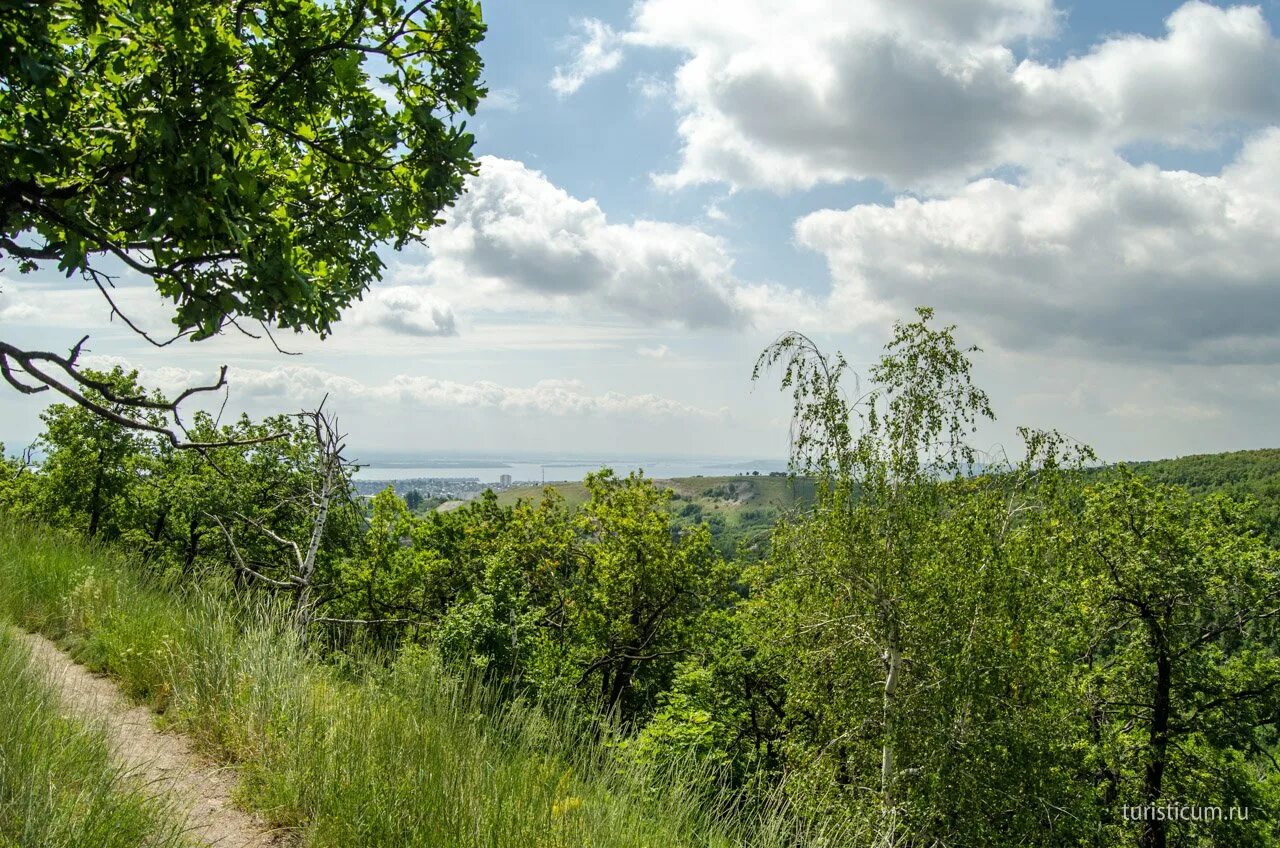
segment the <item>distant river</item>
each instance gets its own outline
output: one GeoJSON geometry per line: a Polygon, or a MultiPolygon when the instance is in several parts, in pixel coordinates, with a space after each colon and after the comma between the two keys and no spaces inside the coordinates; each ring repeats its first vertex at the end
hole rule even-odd
{"type": "Polygon", "coordinates": [[[369,480],[390,480],[420,478],[476,478],[485,483],[498,483],[502,475],[509,474],[515,482],[540,481],[544,479],[548,482],[580,481],[590,472],[608,466],[621,475],[642,469],[646,476],[659,479],[677,477],[704,476],[724,476],[758,471],[762,474],[786,469],[786,462],[753,460],[692,460],[672,459],[632,460],[548,460],[544,462],[521,460],[476,460],[474,464],[467,464],[465,460],[449,460],[436,463],[426,459],[422,464],[372,464],[360,470],[358,478],[369,480]]]}

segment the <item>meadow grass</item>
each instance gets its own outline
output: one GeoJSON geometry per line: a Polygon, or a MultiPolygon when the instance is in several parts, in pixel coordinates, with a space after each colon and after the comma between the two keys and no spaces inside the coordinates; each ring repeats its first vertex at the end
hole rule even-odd
{"type": "Polygon", "coordinates": [[[63,715],[57,696],[42,673],[32,666],[27,648],[16,639],[8,625],[0,622],[0,845],[4,848],[179,848],[186,845],[177,816],[160,801],[147,795],[111,762],[107,741],[102,729],[63,715]]]}
{"type": "Polygon", "coordinates": [[[602,743],[581,732],[581,725],[536,705],[500,698],[484,684],[448,673],[429,651],[407,650],[393,664],[354,661],[342,669],[315,660],[281,622],[285,611],[211,591],[159,585],[114,552],[63,534],[0,518],[0,614],[59,640],[84,664],[115,676],[129,693],[160,710],[169,724],[192,735],[210,752],[240,765],[243,801],[281,826],[296,827],[307,846],[546,848],[664,848],[796,844],[781,819],[739,820],[709,814],[696,767],[682,776],[645,774],[621,767],[602,743]]]}

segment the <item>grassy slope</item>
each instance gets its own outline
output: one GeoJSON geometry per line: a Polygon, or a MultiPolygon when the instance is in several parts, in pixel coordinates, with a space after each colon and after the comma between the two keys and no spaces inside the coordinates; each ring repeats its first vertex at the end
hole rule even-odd
{"type": "Polygon", "coordinates": [[[0,625],[0,846],[26,848],[136,848],[140,845],[161,848],[186,846],[178,818],[139,790],[110,762],[107,743],[101,730],[63,716],[55,694],[44,679],[30,664],[27,652],[4,623],[0,625]]]}
{"type": "MultiPolygon", "coordinates": [[[[676,492],[671,505],[674,513],[684,522],[708,521],[718,545],[726,555],[734,553],[741,542],[758,553],[772,523],[783,512],[807,506],[813,499],[812,481],[769,476],[681,477],[654,481],[676,492]]],[[[1225,493],[1234,497],[1251,497],[1259,501],[1259,517],[1272,541],[1280,544],[1280,449],[1264,449],[1189,456],[1128,464],[1132,470],[1161,482],[1185,486],[1194,494],[1225,493]]],[[[585,503],[588,497],[583,483],[550,483],[571,507],[585,503]]],[[[514,488],[498,494],[499,502],[508,505],[520,500],[536,500],[542,496],[542,486],[514,488]]],[[[1110,466],[1088,472],[1095,480],[1116,473],[1110,466]]]]}
{"type": "Polygon", "coordinates": [[[220,757],[240,762],[245,781],[244,798],[278,824],[304,828],[307,846],[430,846],[654,848],[777,844],[774,839],[729,832],[706,823],[691,795],[675,787],[657,791],[652,776],[620,773],[599,750],[534,709],[500,707],[485,689],[449,678],[426,654],[407,654],[390,670],[353,661],[343,673],[311,659],[265,609],[237,609],[226,600],[151,586],[116,555],[66,536],[44,532],[0,518],[0,614],[61,640],[86,664],[116,676],[131,694],[164,710],[166,719],[220,757]]]}

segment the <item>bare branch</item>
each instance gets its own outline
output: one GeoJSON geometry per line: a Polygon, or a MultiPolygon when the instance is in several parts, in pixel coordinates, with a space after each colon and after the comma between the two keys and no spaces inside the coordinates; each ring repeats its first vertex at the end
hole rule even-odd
{"type": "Polygon", "coordinates": [[[35,394],[52,389],[77,404],[122,427],[156,434],[166,438],[175,449],[202,449],[244,446],[272,441],[284,434],[273,434],[247,439],[231,439],[209,442],[195,442],[182,438],[172,429],[137,417],[136,412],[147,411],[159,412],[173,418],[178,429],[182,429],[179,413],[179,405],[195,394],[223,389],[226,385],[226,365],[221,368],[218,380],[213,384],[188,388],[171,401],[119,394],[110,384],[83,373],[76,363],[89,337],[85,336],[64,356],[46,351],[27,351],[0,340],[0,373],[10,385],[25,394],[35,394]],[[40,385],[32,386],[19,381],[13,366],[40,385]],[[67,376],[59,379],[48,366],[60,371],[67,376]],[[84,391],[91,390],[101,396],[101,402],[84,391]],[[123,408],[125,413],[112,408],[107,403],[123,408]]]}
{"type": "Polygon", "coordinates": [[[131,330],[156,347],[165,347],[182,338],[188,337],[195,332],[191,329],[184,330],[164,341],[158,341],[132,321],[119,307],[108,291],[108,287],[114,288],[114,282],[110,276],[99,270],[86,266],[83,272],[83,276],[91,280],[110,305],[113,315],[118,316],[131,330]],[[103,283],[104,278],[108,284],[103,283]]]}
{"type": "Polygon", "coordinates": [[[238,517],[252,525],[260,532],[276,543],[289,548],[292,550],[297,564],[300,568],[303,564],[303,556],[300,548],[297,543],[282,537],[272,530],[259,520],[246,516],[242,513],[237,513],[238,517]]]}
{"type": "Polygon", "coordinates": [[[218,526],[222,532],[229,546],[236,561],[237,567],[240,571],[251,575],[255,578],[278,588],[297,589],[297,583],[290,581],[281,581],[267,577],[249,566],[242,557],[230,531],[217,515],[206,512],[205,515],[212,519],[218,526]]]}

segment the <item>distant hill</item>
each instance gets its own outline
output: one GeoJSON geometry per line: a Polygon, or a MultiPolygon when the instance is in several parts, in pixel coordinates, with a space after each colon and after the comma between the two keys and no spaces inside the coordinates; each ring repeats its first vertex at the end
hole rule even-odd
{"type": "MultiPolygon", "coordinates": [[[[814,484],[812,480],[778,475],[734,475],[725,476],[691,477],[654,480],[657,485],[673,490],[672,512],[681,523],[693,524],[704,520],[708,523],[717,547],[727,555],[735,554],[742,544],[748,557],[762,554],[769,529],[783,513],[807,507],[814,500],[814,484]]],[[[588,496],[583,483],[564,482],[546,485],[557,491],[571,507],[586,503],[588,496]]],[[[498,495],[499,504],[510,505],[520,500],[539,500],[545,487],[531,486],[505,490],[498,495]]]]}
{"type": "MultiPolygon", "coordinates": [[[[1212,454],[1192,455],[1171,459],[1126,463],[1133,470],[1158,482],[1181,485],[1197,495],[1220,492],[1235,498],[1253,497],[1260,503],[1260,515],[1273,542],[1280,543],[1280,449],[1261,449],[1212,454]]],[[[1093,470],[1090,475],[1102,478],[1114,472],[1114,467],[1093,470]]]]}
{"type": "MultiPolygon", "coordinates": [[[[744,543],[747,556],[761,556],[771,526],[783,512],[806,508],[814,499],[813,480],[780,476],[736,475],[659,479],[654,482],[675,491],[670,508],[682,523],[708,522],[718,547],[727,555],[733,555],[744,543]]],[[[1280,545],[1280,448],[1187,456],[1162,460],[1124,463],[1131,469],[1156,481],[1184,486],[1197,496],[1221,491],[1235,498],[1254,497],[1260,504],[1260,516],[1272,541],[1280,545]]],[[[540,485],[509,489],[498,494],[498,501],[504,505],[541,498],[543,489],[540,485]]],[[[572,507],[586,503],[587,493],[583,483],[565,482],[550,484],[572,507]]],[[[1115,474],[1116,465],[1088,470],[1087,478],[1100,481],[1115,474]]]]}

